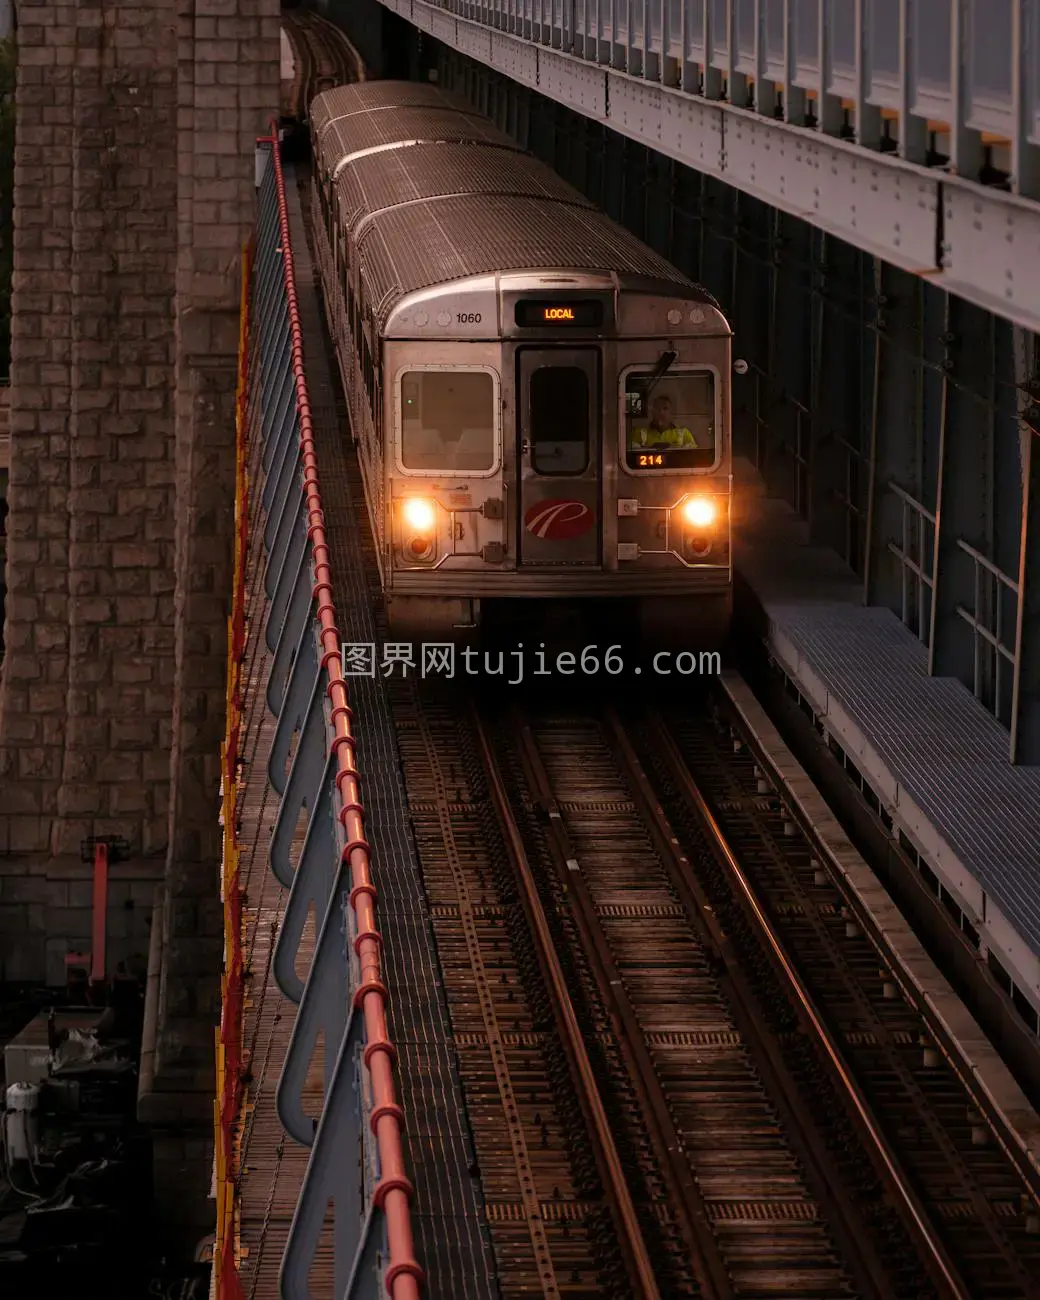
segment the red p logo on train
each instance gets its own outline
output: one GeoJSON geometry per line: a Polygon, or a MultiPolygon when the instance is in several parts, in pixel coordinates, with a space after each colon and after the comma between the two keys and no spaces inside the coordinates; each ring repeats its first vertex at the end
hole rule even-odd
{"type": "Polygon", "coordinates": [[[525,512],[524,521],[527,530],[540,539],[549,540],[569,540],[585,534],[592,527],[594,520],[593,514],[585,504],[579,501],[562,499],[550,499],[535,503],[525,512]]]}

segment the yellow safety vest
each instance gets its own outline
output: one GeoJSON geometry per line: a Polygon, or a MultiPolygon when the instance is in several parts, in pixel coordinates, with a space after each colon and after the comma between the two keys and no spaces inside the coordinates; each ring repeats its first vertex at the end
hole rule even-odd
{"type": "Polygon", "coordinates": [[[673,427],[666,430],[652,430],[648,428],[633,430],[630,442],[631,447],[645,447],[655,444],[665,443],[681,447],[685,445],[696,447],[696,442],[691,432],[686,428],[673,427]]]}

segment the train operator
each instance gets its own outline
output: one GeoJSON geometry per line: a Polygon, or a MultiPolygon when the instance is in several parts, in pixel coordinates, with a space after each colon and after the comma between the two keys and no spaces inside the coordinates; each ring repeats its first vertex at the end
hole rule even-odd
{"type": "Polygon", "coordinates": [[[633,429],[629,436],[630,450],[652,447],[696,448],[698,444],[690,430],[685,427],[677,427],[674,422],[672,399],[665,395],[658,395],[652,402],[648,428],[633,429]]]}

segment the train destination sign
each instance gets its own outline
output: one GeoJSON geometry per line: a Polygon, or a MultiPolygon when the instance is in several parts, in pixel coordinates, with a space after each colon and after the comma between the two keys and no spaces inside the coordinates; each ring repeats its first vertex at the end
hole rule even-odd
{"type": "Polygon", "coordinates": [[[515,324],[521,328],[558,327],[600,328],[603,323],[603,302],[593,299],[568,301],[528,300],[517,301],[515,309],[515,324]]]}

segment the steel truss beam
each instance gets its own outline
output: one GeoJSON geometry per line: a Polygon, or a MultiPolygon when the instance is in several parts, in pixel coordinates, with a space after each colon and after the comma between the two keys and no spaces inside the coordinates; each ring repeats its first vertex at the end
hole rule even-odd
{"type": "MultiPolygon", "coordinates": [[[[717,178],[902,269],[928,277],[935,284],[1025,328],[1040,330],[1040,204],[966,178],[982,154],[981,92],[971,104],[963,66],[970,53],[958,53],[942,110],[953,123],[950,170],[926,167],[928,94],[904,58],[896,74],[901,91],[896,108],[907,128],[896,152],[876,149],[880,81],[870,98],[864,97],[865,51],[859,47],[857,76],[843,74],[832,49],[822,62],[826,70],[809,86],[799,85],[807,60],[795,46],[792,11],[790,32],[755,108],[747,108],[747,80],[757,67],[742,57],[740,46],[711,31],[712,2],[683,0],[683,59],[643,53],[647,35],[625,32],[623,41],[603,39],[604,25],[627,26],[621,5],[578,3],[574,29],[549,0],[477,5],[466,0],[379,0],[386,7],[447,46],[552,99],[698,171],[717,178]],[[843,138],[843,98],[859,104],[859,140],[843,138]],[[783,121],[772,116],[776,81],[791,87],[783,121]],[[806,88],[816,94],[813,125],[805,125],[806,88]],[[532,11],[544,10],[541,22],[532,19],[532,11]]],[[[1017,142],[1011,153],[1025,192],[1040,198],[1036,115],[1028,110],[1030,81],[1009,65],[1014,81],[1006,116],[991,124],[1017,142]]],[[[848,36],[828,20],[821,4],[820,30],[845,45],[848,36]]],[[[734,32],[737,20],[732,1],[727,7],[734,32]]],[[[648,22],[661,5],[646,4],[648,22]]],[[[900,33],[898,48],[907,49],[906,33],[900,33]]],[[[1015,0],[1015,14],[1028,0],[1015,0]]]]}

